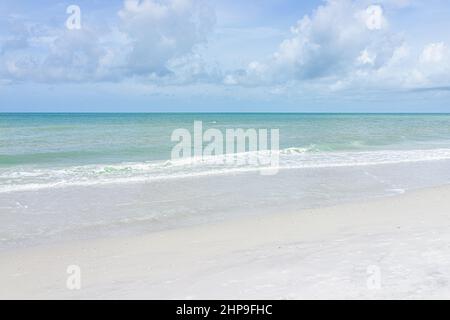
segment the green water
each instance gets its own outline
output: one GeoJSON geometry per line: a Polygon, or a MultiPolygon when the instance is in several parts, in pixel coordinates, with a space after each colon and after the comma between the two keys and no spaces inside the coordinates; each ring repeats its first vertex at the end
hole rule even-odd
{"type": "Polygon", "coordinates": [[[29,165],[49,165],[56,166],[147,161],[169,159],[173,144],[170,140],[171,132],[177,128],[186,128],[192,130],[194,120],[202,121],[205,128],[213,127],[223,130],[227,128],[278,128],[280,132],[280,148],[304,148],[312,152],[317,151],[331,152],[336,151],[432,148],[446,147],[450,145],[450,115],[376,114],[0,114],[0,166],[5,167],[29,165]]]}

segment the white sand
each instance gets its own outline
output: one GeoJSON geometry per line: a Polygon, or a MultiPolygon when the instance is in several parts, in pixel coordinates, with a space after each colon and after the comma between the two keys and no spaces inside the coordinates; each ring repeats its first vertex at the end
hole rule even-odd
{"type": "Polygon", "coordinates": [[[288,298],[450,298],[450,186],[414,192],[399,196],[362,203],[283,214],[229,221],[221,223],[160,232],[138,237],[95,240],[9,251],[0,253],[0,298],[154,298],[158,299],[221,298],[288,298]],[[67,270],[68,265],[79,265],[81,269],[81,289],[72,291],[66,288],[67,270]],[[368,274],[368,270],[380,270],[381,289],[368,288],[367,279],[375,279],[376,275],[368,274]]]}

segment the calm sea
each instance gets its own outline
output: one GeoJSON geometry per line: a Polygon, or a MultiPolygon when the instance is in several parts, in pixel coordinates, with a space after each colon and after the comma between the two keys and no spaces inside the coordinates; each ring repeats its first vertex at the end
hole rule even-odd
{"type": "Polygon", "coordinates": [[[226,174],[225,168],[206,166],[184,166],[168,162],[174,143],[169,140],[174,129],[183,128],[193,131],[193,121],[202,121],[205,129],[216,128],[224,132],[228,128],[275,128],[280,130],[280,167],[285,168],[297,168],[365,165],[446,159],[450,159],[450,115],[423,115],[403,114],[399,115],[351,114],[0,114],[0,192],[41,188],[102,183],[125,183],[129,181],[159,179],[197,175],[226,174]]]}

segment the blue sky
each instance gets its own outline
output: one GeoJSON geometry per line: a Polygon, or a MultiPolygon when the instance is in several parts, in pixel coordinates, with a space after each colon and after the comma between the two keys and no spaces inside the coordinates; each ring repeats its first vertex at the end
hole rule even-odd
{"type": "Polygon", "coordinates": [[[166,111],[251,112],[450,112],[450,7],[445,0],[377,0],[331,0],[327,1],[255,0],[240,1],[224,0],[84,0],[59,1],[5,0],[0,3],[0,112],[99,112],[103,111],[138,112],[166,111]],[[66,22],[77,23],[78,19],[66,10],[71,5],[77,6],[81,13],[80,28],[68,28],[66,22]]]}

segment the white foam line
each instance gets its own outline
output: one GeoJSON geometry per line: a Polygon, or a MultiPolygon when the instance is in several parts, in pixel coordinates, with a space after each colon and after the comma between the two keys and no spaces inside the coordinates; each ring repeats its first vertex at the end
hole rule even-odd
{"type": "MultiPolygon", "coordinates": [[[[450,149],[433,149],[429,150],[382,151],[362,152],[330,153],[316,153],[311,157],[320,157],[321,155],[334,156],[346,162],[309,163],[295,164],[287,164],[274,167],[280,170],[299,169],[324,168],[360,166],[370,166],[390,164],[409,163],[433,161],[450,160],[450,149]],[[385,157],[394,156],[401,157],[401,159],[393,159],[365,161],[358,161],[356,157],[367,156],[381,156],[385,157]],[[418,152],[421,157],[415,159],[410,156],[417,156],[418,152]]],[[[84,181],[62,181],[51,183],[36,183],[20,185],[9,185],[0,187],[0,193],[18,192],[25,191],[59,188],[82,186],[90,186],[131,183],[138,183],[165,180],[198,177],[227,175],[228,174],[252,172],[259,171],[267,167],[262,166],[228,167],[225,165],[224,167],[211,169],[198,172],[171,174],[166,174],[158,176],[141,176],[121,178],[100,179],[84,181]]],[[[104,167],[110,167],[123,168],[120,166],[133,166],[133,164],[124,164],[120,165],[107,165],[104,167]]],[[[158,167],[158,164],[148,164],[153,168],[158,167]]],[[[300,156],[298,154],[287,156],[290,157],[300,156]]],[[[134,165],[142,167],[142,163],[134,165]]],[[[84,167],[76,167],[76,171],[84,167]]],[[[305,153],[300,155],[304,157],[305,153]]]]}

